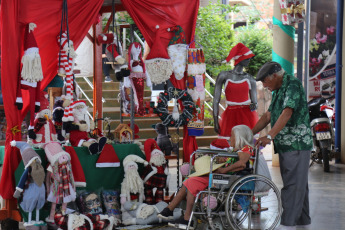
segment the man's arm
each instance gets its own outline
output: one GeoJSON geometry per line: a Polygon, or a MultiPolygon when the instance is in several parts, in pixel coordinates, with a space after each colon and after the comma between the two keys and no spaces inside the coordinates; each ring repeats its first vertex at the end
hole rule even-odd
{"type": "Polygon", "coordinates": [[[265,111],[267,112],[263,114],[252,130],[252,131],[254,135],[259,132],[263,129],[270,123],[271,117],[271,113],[269,111],[265,111]]]}

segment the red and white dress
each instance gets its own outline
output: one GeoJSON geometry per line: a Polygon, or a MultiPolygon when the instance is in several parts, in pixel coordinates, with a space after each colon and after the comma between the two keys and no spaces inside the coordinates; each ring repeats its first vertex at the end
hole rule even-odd
{"type": "Polygon", "coordinates": [[[251,100],[249,97],[249,91],[251,90],[251,86],[249,80],[250,79],[245,79],[238,81],[233,81],[229,79],[225,83],[225,92],[227,108],[222,114],[222,118],[219,123],[220,131],[220,136],[226,137],[230,137],[232,128],[237,125],[246,125],[252,129],[255,125],[258,120],[258,116],[256,111],[251,111],[249,105],[251,104],[251,100]]]}

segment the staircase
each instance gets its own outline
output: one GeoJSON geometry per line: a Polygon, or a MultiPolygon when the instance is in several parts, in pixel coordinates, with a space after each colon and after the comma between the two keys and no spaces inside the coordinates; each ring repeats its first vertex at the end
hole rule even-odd
{"type": "MultiPolygon", "coordinates": [[[[105,100],[103,104],[103,118],[109,117],[111,121],[111,132],[113,132],[120,123],[120,103],[117,98],[119,94],[119,82],[116,81],[114,76],[110,76],[115,82],[103,83],[102,86],[102,95],[105,100]]],[[[134,120],[135,124],[137,124],[139,128],[139,141],[144,145],[145,140],[149,138],[154,138],[157,136],[156,132],[152,127],[153,124],[161,123],[160,117],[135,117],[134,120]]],[[[203,136],[196,137],[197,143],[200,148],[205,148],[209,147],[212,141],[218,137],[214,130],[213,126],[205,126],[204,132],[203,136]]],[[[75,78],[78,84],[93,103],[93,91],[83,78],[75,78]]],[[[181,127],[180,132],[179,153],[179,157],[182,158],[183,156],[183,132],[181,127]]],[[[151,91],[147,88],[144,93],[144,101],[150,101],[151,91]]],[[[92,106],[87,100],[83,94],[82,99],[86,101],[89,107],[89,111],[91,115],[93,115],[92,106]]],[[[123,123],[130,124],[130,117],[123,117],[123,123]]],[[[173,133],[177,130],[173,127],[169,127],[169,132],[173,133]]],[[[87,78],[92,82],[92,77],[87,78]]],[[[205,124],[208,124],[208,120],[205,120],[205,124]]],[[[106,132],[106,131],[103,127],[103,131],[106,132]]]]}

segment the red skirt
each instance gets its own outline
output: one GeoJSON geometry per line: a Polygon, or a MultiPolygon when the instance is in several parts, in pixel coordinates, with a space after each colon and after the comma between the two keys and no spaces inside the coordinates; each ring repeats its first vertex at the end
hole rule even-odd
{"type": "Polygon", "coordinates": [[[257,111],[251,111],[249,107],[250,106],[228,106],[221,116],[222,118],[219,122],[220,132],[220,136],[230,137],[231,135],[231,131],[234,126],[241,125],[246,125],[251,129],[254,127],[258,120],[258,116],[256,112],[257,111]]]}

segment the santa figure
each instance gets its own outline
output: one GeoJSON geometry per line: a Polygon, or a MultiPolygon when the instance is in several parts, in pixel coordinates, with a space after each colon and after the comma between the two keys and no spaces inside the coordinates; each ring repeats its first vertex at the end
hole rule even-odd
{"type": "Polygon", "coordinates": [[[33,139],[32,137],[32,145],[35,147],[39,148],[43,148],[43,145],[52,141],[57,141],[57,135],[54,124],[53,123],[51,117],[51,112],[49,108],[49,103],[46,97],[47,96],[46,92],[45,94],[41,94],[41,99],[40,101],[41,105],[41,109],[36,115],[36,117],[34,121],[34,132],[35,134],[33,139]]]}
{"type": "Polygon", "coordinates": [[[72,146],[78,147],[83,146],[87,147],[92,155],[102,152],[103,148],[106,143],[107,139],[106,137],[101,137],[97,140],[92,138],[89,138],[88,134],[92,128],[93,123],[91,122],[87,113],[87,109],[86,102],[82,100],[74,101],[70,106],[73,110],[72,114],[73,114],[74,123],[67,122],[65,127],[67,132],[71,134],[69,140],[72,146]]]}
{"type": "Polygon", "coordinates": [[[145,168],[142,176],[144,183],[145,203],[150,204],[155,204],[161,201],[164,201],[164,188],[166,188],[168,184],[168,179],[169,171],[166,162],[165,156],[158,146],[157,142],[153,139],[147,139],[144,144],[144,148],[146,159],[149,163],[145,168]],[[153,188],[157,189],[154,195],[153,193],[153,188]]]}
{"type": "Polygon", "coordinates": [[[134,155],[128,155],[123,161],[124,173],[125,173],[123,181],[121,185],[121,195],[120,193],[121,200],[120,200],[122,205],[127,201],[132,201],[136,200],[140,202],[143,202],[144,198],[144,190],[143,181],[140,176],[138,172],[138,167],[137,163],[143,163],[144,165],[148,165],[148,162],[138,156],[134,155]]]}
{"type": "Polygon", "coordinates": [[[24,46],[24,54],[21,61],[22,63],[21,75],[19,78],[17,87],[16,106],[20,111],[23,107],[23,103],[22,94],[21,90],[28,90],[30,97],[29,101],[30,117],[30,125],[28,129],[28,133],[30,137],[34,137],[34,113],[39,111],[40,107],[40,85],[43,78],[42,68],[41,63],[41,59],[39,53],[39,49],[33,33],[33,29],[37,27],[35,23],[29,23],[25,29],[24,46]]]}

